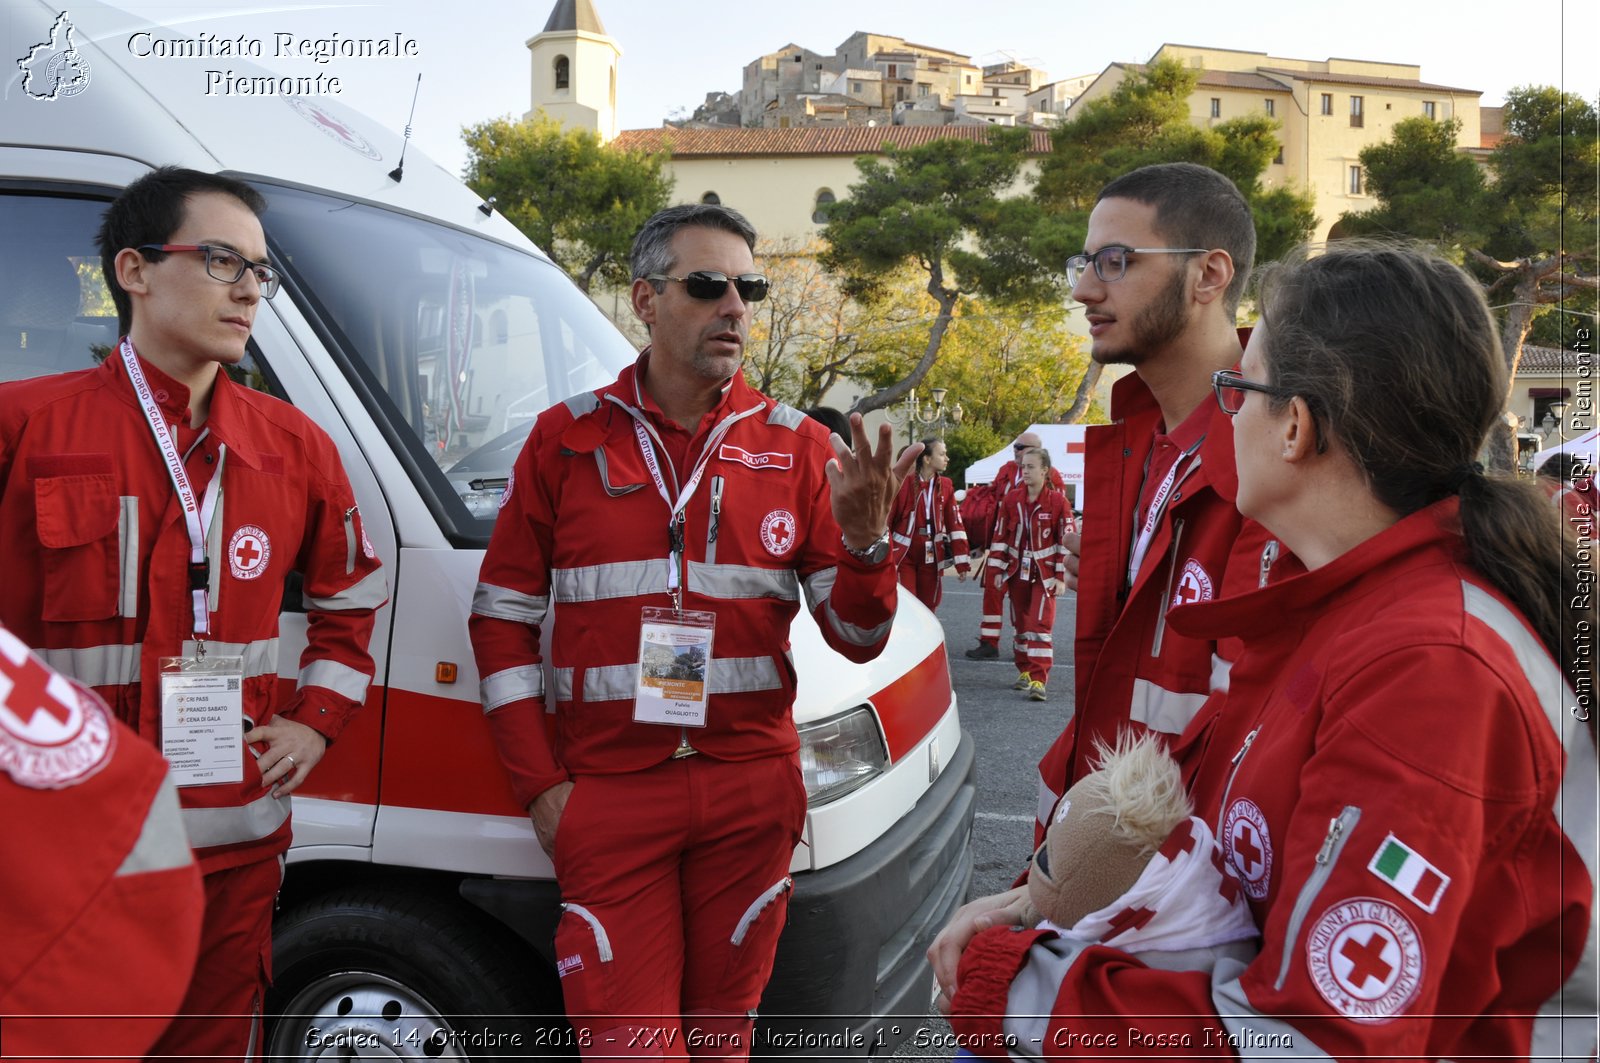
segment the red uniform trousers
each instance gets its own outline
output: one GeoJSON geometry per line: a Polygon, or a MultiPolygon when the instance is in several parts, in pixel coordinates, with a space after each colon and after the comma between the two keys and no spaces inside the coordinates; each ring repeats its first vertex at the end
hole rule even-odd
{"type": "Polygon", "coordinates": [[[1044,583],[1035,570],[1034,579],[1024,580],[1018,573],[1003,581],[1008,587],[1014,630],[1013,655],[1018,671],[1027,673],[1031,680],[1046,684],[1053,661],[1053,628],[1056,611],[1056,596],[1046,591],[1044,583]]]}
{"type": "Polygon", "coordinates": [[[699,754],[628,774],[578,775],[558,827],[553,860],[565,907],[556,935],[557,964],[567,1011],[585,1058],[697,1059],[744,1058],[749,1054],[754,1011],[770,976],[791,886],[788,869],[805,820],[806,794],[795,754],[734,763],[699,754]]]}
{"type": "Polygon", "coordinates": [[[937,563],[922,562],[919,551],[915,560],[909,551],[907,555],[897,566],[897,576],[900,584],[909,590],[930,610],[936,610],[942,599],[943,571],[937,563]]]}
{"type": "Polygon", "coordinates": [[[270,982],[272,916],[283,875],[281,858],[275,857],[204,875],[205,911],[199,953],[192,980],[178,1015],[154,1047],[150,1058],[179,1057],[189,1060],[241,1061],[259,1059],[263,1048],[262,1008],[265,989],[270,982]]]}
{"type": "Polygon", "coordinates": [[[998,648],[1002,630],[1004,602],[1006,597],[1005,580],[1002,574],[983,579],[982,610],[979,637],[980,644],[984,644],[998,648]]]}

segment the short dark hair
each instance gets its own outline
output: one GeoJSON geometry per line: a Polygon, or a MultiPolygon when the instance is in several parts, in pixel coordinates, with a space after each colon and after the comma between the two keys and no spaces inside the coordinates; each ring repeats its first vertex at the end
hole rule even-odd
{"type": "Polygon", "coordinates": [[[838,434],[844,441],[848,442],[853,438],[848,415],[830,406],[818,405],[804,410],[806,416],[821,423],[832,432],[838,434]]]}
{"type": "Polygon", "coordinates": [[[1215,170],[1193,163],[1170,163],[1140,167],[1112,181],[1099,193],[1096,202],[1112,198],[1126,199],[1155,208],[1155,223],[1162,236],[1177,246],[1227,250],[1233,261],[1235,275],[1226,292],[1224,308],[1231,317],[1237,310],[1253,266],[1256,247],[1256,234],[1251,208],[1233,181],[1215,170]]]}
{"type": "Polygon", "coordinates": [[[697,227],[721,230],[741,237],[754,254],[757,231],[739,211],[722,205],[696,203],[666,208],[651,216],[640,229],[633,242],[630,258],[632,279],[638,280],[652,274],[670,272],[675,266],[670,245],[677,232],[684,228],[697,227]]]}
{"type": "Polygon", "coordinates": [[[1537,470],[1538,475],[1564,482],[1585,478],[1592,475],[1593,471],[1579,455],[1564,451],[1559,451],[1544,462],[1537,470]]]}
{"type": "MultiPolygon", "coordinates": [[[[103,214],[97,238],[104,278],[118,313],[120,331],[126,335],[132,324],[131,299],[116,281],[115,258],[122,249],[168,242],[172,234],[184,224],[189,196],[201,193],[219,193],[237,199],[258,216],[266,209],[266,201],[254,188],[233,178],[175,166],[163,166],[141,177],[128,186],[103,214]]],[[[143,255],[153,263],[166,257],[163,252],[143,251],[143,255]]]]}

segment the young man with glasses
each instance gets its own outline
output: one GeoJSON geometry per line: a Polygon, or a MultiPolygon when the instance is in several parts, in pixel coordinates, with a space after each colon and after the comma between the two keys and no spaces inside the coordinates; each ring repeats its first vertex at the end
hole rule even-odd
{"type": "Polygon", "coordinates": [[[125,335],[97,369],[0,385],[0,535],[10,552],[0,591],[0,620],[57,669],[96,691],[120,719],[166,755],[179,791],[183,821],[204,877],[206,905],[198,962],[179,1016],[152,1054],[251,1059],[260,1045],[262,997],[269,978],[272,910],[290,837],[290,799],[362,703],[374,669],[367,645],[387,588],[332,440],[293,406],[234,383],[224,371],[243,359],[259,303],[278,288],[258,214],[266,206],[255,189],[228,178],[167,166],[134,181],[106,211],[99,236],[103,270],[125,335]],[[278,620],[288,573],[303,574],[309,627],[295,694],[279,697],[278,620]]]}
{"type": "MultiPolygon", "coordinates": [[[[1112,387],[1111,424],[1086,430],[1084,534],[1067,536],[1068,587],[1076,587],[1075,705],[1071,720],[1041,762],[1036,842],[1041,840],[1063,792],[1094,767],[1097,741],[1113,745],[1119,732],[1153,731],[1175,742],[1213,690],[1226,688],[1230,649],[1223,645],[1182,636],[1166,627],[1166,613],[1173,605],[1219,597],[1255,585],[1266,533],[1239,515],[1233,506],[1231,425],[1212,397],[1212,373],[1237,366],[1243,350],[1235,315],[1255,254],[1255,235],[1250,207],[1230,180],[1209,168],[1182,162],[1145,167],[1116,179],[1101,192],[1089,220],[1084,252],[1066,263],[1074,297],[1085,306],[1094,361],[1135,369],[1112,387]]],[[[972,902],[959,911],[928,953],[944,993],[953,993],[960,954],[978,929],[1017,922],[1025,887],[972,902]]]]}
{"type": "Polygon", "coordinates": [[[486,715],[516,796],[527,807],[567,904],[554,939],[566,1006],[585,1057],[744,1058],[785,917],[791,860],[807,807],[791,710],[797,680],[787,652],[788,628],[803,595],[828,644],[853,661],[875,658],[887,640],[897,601],[887,525],[891,502],[922,448],[914,445],[893,465],[890,428],[882,426],[875,451],[857,414],[848,441],[749,387],[740,371],[754,303],[766,295],[766,280],[754,270],[755,233],[741,214],[719,205],[671,207],[649,219],[633,243],[631,306],[650,331],[651,344],[614,383],[541,413],[516,464],[481,572],[470,623],[486,715]],[[546,681],[554,685],[554,741],[547,737],[546,681]],[[553,608],[545,660],[540,634],[553,608]]]}
{"type": "MultiPolygon", "coordinates": [[[[961,506],[961,513],[970,542],[977,545],[977,552],[972,558],[973,571],[979,573],[982,585],[982,608],[978,645],[966,651],[966,657],[977,660],[998,659],[1006,596],[1004,578],[998,578],[985,567],[984,560],[991,542],[999,508],[1007,496],[1023,484],[1020,460],[1025,451],[1043,446],[1039,436],[1031,431],[1020,434],[1012,445],[1013,458],[1002,465],[990,483],[969,488],[961,506]]],[[[1052,487],[1064,491],[1064,483],[1058,470],[1052,467],[1047,470],[1052,487]]]]}

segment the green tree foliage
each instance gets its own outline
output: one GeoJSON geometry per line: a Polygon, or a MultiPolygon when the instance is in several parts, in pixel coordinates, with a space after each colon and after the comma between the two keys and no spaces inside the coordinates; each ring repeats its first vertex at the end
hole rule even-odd
{"type": "Polygon", "coordinates": [[[588,292],[596,277],[618,286],[628,282],[627,260],[633,236],[650,215],[668,205],[672,184],[662,171],[668,155],[620,151],[606,145],[592,131],[564,130],[558,121],[543,114],[528,120],[494,119],[462,130],[469,154],[464,180],[479,196],[495,197],[496,207],[588,292]]]}
{"type": "Polygon", "coordinates": [[[831,387],[848,377],[863,348],[861,341],[865,307],[845,294],[837,278],[827,273],[816,259],[822,245],[786,246],[765,242],[757,247],[757,262],[770,281],[769,296],[754,308],[744,367],[745,378],[756,389],[802,409],[819,404],[831,387]]]}
{"type": "Polygon", "coordinates": [[[1064,243],[1030,196],[1007,196],[1017,179],[1031,135],[1028,130],[995,128],[984,141],[944,139],[910,149],[884,145],[884,158],[864,157],[856,162],[861,179],[850,187],[849,195],[832,205],[821,236],[827,246],[819,260],[840,279],[845,292],[869,305],[883,298],[896,274],[908,266],[918,271],[933,302],[931,322],[925,322],[919,353],[901,377],[887,380],[853,407],[860,412],[886,407],[923,383],[938,360],[946,334],[963,300],[980,295],[1004,304],[1035,305],[1060,301],[1064,243]]]}
{"type": "Polygon", "coordinates": [[[1343,214],[1336,229],[1340,236],[1370,236],[1401,235],[1421,239],[1454,253],[1459,261],[1467,249],[1481,246],[1494,227],[1494,203],[1488,195],[1484,171],[1469,157],[1455,150],[1461,123],[1459,118],[1441,122],[1418,116],[1396,122],[1389,141],[1364,148],[1359,156],[1366,175],[1367,191],[1380,202],[1368,211],[1343,214]]]}

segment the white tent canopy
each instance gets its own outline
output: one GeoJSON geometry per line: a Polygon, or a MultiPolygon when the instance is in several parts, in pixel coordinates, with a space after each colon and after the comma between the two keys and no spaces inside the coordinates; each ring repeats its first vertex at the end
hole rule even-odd
{"type": "MultiPolygon", "coordinates": [[[[1075,424],[1033,424],[1026,430],[1038,434],[1044,448],[1050,453],[1053,467],[1059,470],[1065,483],[1072,486],[1075,500],[1081,489],[1084,472],[1084,426],[1075,424]]],[[[1004,449],[972,463],[965,471],[965,481],[968,486],[992,482],[1002,466],[1013,458],[1013,452],[1009,443],[1004,449]]]]}

